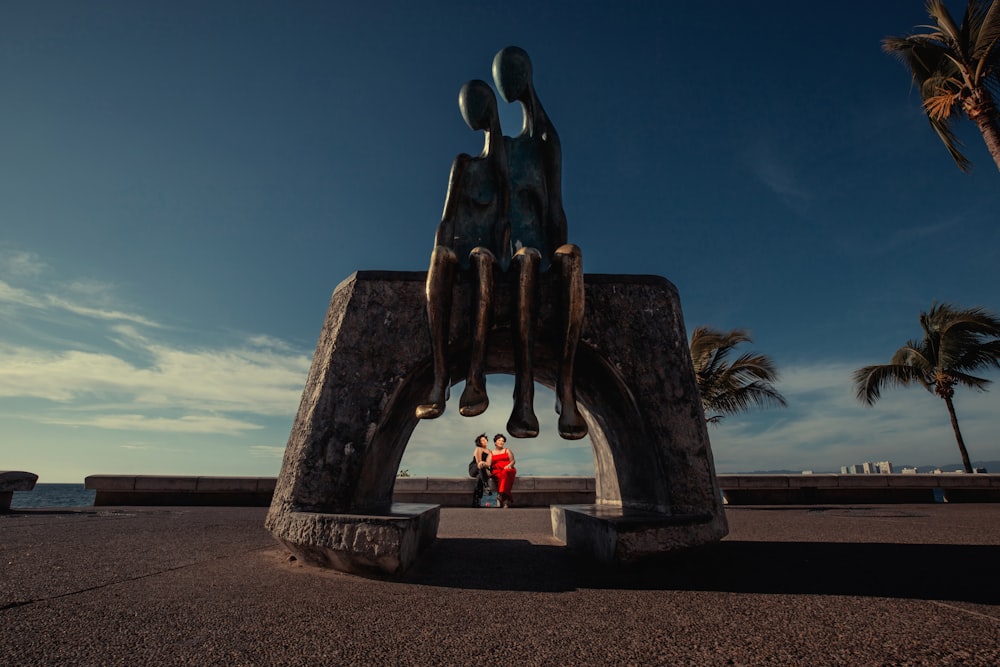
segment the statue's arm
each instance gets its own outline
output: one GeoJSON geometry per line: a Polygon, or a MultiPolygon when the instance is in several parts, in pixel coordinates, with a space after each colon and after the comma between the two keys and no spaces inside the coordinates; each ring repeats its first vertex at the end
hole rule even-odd
{"type": "Polygon", "coordinates": [[[466,154],[460,154],[455,159],[452,165],[442,218],[436,232],[435,245],[439,246],[454,247],[455,221],[467,169],[472,158],[466,154]]]}

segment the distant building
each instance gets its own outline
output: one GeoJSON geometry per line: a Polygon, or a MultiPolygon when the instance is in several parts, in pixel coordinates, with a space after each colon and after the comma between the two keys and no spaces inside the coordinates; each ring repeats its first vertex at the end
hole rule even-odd
{"type": "Polygon", "coordinates": [[[887,461],[881,461],[876,463],[870,462],[866,462],[858,464],[853,464],[849,466],[841,466],[840,470],[841,474],[863,474],[867,475],[874,474],[892,474],[893,470],[891,462],[887,461]]]}
{"type": "Polygon", "coordinates": [[[904,467],[901,471],[902,474],[917,474],[918,472],[917,468],[915,467],[904,467]]]}

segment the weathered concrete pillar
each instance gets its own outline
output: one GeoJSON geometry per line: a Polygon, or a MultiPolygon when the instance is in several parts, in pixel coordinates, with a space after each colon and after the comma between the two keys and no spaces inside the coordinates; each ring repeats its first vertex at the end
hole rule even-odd
{"type": "MultiPolygon", "coordinates": [[[[335,289],[288,445],[266,525],[281,542],[306,561],[343,570],[401,572],[436,535],[438,506],[393,506],[391,500],[396,471],[417,420],[412,413],[431,383],[431,353],[426,319],[423,272],[357,272],[335,289]]],[[[586,317],[576,360],[575,387],[595,451],[596,504],[583,506],[555,506],[552,526],[557,537],[600,558],[627,560],[651,553],[718,540],[727,532],[709,441],[691,365],[679,299],[673,284],[657,276],[587,275],[586,280],[586,317]]],[[[552,388],[557,377],[562,328],[558,284],[546,274],[540,282],[540,307],[535,354],[535,380],[552,388]]],[[[452,384],[464,379],[469,354],[471,285],[460,279],[456,285],[450,335],[452,384]]],[[[512,291],[501,281],[497,286],[495,325],[488,342],[487,373],[514,373],[509,320],[512,291]]]]}

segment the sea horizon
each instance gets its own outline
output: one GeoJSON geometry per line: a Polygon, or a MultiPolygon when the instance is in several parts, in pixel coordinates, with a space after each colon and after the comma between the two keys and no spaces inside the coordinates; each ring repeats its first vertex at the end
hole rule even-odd
{"type": "Polygon", "coordinates": [[[32,509],[56,507],[80,507],[93,506],[96,491],[86,489],[84,483],[37,483],[32,491],[17,491],[13,492],[10,509],[32,509]]]}

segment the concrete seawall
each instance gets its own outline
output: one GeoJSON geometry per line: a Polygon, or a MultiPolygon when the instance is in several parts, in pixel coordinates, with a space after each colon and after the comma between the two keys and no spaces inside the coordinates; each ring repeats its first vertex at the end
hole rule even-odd
{"type": "MultiPolygon", "coordinates": [[[[883,503],[1000,502],[1000,474],[922,474],[854,475],[821,474],[805,475],[745,475],[723,474],[718,476],[725,502],[730,505],[883,503]]],[[[241,477],[118,475],[91,475],[85,479],[85,487],[96,491],[94,505],[99,506],[127,505],[140,506],[269,506],[275,485],[275,477],[241,477]]],[[[593,477],[526,477],[516,479],[515,502],[520,507],[543,507],[555,504],[586,504],[595,502],[595,481],[593,477]]],[[[469,504],[475,481],[471,478],[412,477],[396,479],[393,502],[437,504],[446,507],[463,507],[469,504]]]]}

